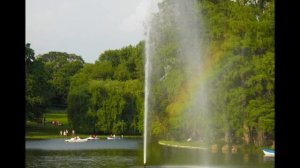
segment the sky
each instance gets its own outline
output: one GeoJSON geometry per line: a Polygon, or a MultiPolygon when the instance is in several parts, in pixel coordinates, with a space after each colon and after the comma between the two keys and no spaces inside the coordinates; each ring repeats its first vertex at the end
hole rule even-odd
{"type": "Polygon", "coordinates": [[[35,55],[44,54],[53,51],[66,52],[70,54],[73,53],[82,57],[86,63],[94,63],[105,50],[114,49],[118,49],[130,45],[135,45],[140,41],[145,39],[145,32],[144,28],[145,20],[149,15],[149,11],[152,12],[157,11],[157,0],[26,0],[26,42],[31,44],[31,48],[35,51],[35,55]]]}

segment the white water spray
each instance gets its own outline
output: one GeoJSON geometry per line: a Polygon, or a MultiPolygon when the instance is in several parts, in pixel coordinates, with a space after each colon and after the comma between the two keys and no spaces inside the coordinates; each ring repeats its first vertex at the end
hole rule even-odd
{"type": "MultiPolygon", "coordinates": [[[[148,128],[153,126],[153,121],[149,121],[149,117],[154,119],[155,114],[155,104],[159,102],[160,98],[154,96],[161,96],[153,94],[151,90],[152,86],[163,85],[166,80],[174,80],[174,84],[179,84],[183,87],[185,82],[188,85],[193,85],[194,81],[197,81],[199,77],[203,76],[202,71],[202,63],[203,56],[201,31],[203,31],[202,24],[196,9],[197,5],[197,0],[166,0],[161,3],[161,8],[163,12],[153,17],[150,14],[147,19],[146,30],[147,28],[145,44],[145,85],[144,91],[145,95],[144,100],[144,155],[143,161],[145,166],[147,162],[147,152],[148,128]],[[179,73],[180,79],[184,79],[185,81],[181,83],[174,77],[174,73],[179,73]],[[176,47],[176,49],[171,49],[172,47],[176,47]],[[160,53],[163,49],[164,53],[160,53]]],[[[181,132],[177,132],[177,136],[173,133],[176,137],[182,136],[197,138],[199,139],[199,135],[203,136],[207,126],[198,122],[207,119],[203,116],[208,112],[206,87],[203,82],[202,86],[192,90],[188,90],[187,97],[183,100],[187,102],[184,109],[180,111],[181,117],[185,125],[181,126],[181,132]]],[[[173,125],[168,126],[170,129],[173,125]]],[[[180,87],[175,88],[180,90],[180,87]]],[[[178,104],[182,102],[177,102],[178,104]]]]}
{"type": "Polygon", "coordinates": [[[147,130],[148,110],[148,102],[150,89],[149,84],[150,78],[149,80],[151,70],[150,57],[150,44],[149,40],[150,36],[150,28],[151,27],[147,28],[147,31],[145,47],[146,50],[145,55],[145,86],[144,90],[145,94],[144,103],[144,165],[146,165],[147,153],[147,130]]]}
{"type": "Polygon", "coordinates": [[[147,142],[148,136],[147,138],[148,130],[148,120],[149,102],[150,86],[151,66],[151,61],[150,59],[151,55],[150,50],[151,52],[150,34],[150,30],[151,28],[150,23],[152,18],[152,14],[158,12],[158,3],[162,0],[154,0],[150,1],[146,0],[141,1],[141,6],[146,6],[146,10],[147,10],[144,20],[146,24],[146,29],[145,50],[145,64],[144,68],[145,74],[144,94],[145,92],[144,103],[144,142],[143,151],[144,153],[143,162],[145,166],[147,162],[147,142]]]}

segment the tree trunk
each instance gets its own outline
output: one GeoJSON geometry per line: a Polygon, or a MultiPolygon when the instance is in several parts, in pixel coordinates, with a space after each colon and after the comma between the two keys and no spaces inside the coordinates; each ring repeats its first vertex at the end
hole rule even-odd
{"type": "Polygon", "coordinates": [[[275,139],[274,141],[273,139],[271,148],[274,149],[275,149],[275,139]]]}
{"type": "Polygon", "coordinates": [[[251,140],[250,134],[250,130],[246,123],[244,121],[243,128],[244,128],[243,133],[243,138],[246,144],[249,145],[250,143],[250,138],[251,140]]]}
{"type": "Polygon", "coordinates": [[[264,135],[264,131],[262,130],[258,130],[257,133],[257,138],[256,139],[258,144],[256,145],[260,146],[263,146],[265,144],[264,135]]]}
{"type": "Polygon", "coordinates": [[[225,134],[224,138],[225,144],[230,144],[231,143],[231,139],[232,139],[230,131],[229,130],[225,132],[225,134]]]}

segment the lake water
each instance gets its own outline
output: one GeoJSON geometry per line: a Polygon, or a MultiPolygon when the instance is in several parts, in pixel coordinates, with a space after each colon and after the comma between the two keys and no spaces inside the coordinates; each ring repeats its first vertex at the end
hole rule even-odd
{"type": "MultiPolygon", "coordinates": [[[[53,167],[80,168],[84,167],[93,168],[125,168],[130,167],[134,168],[143,167],[143,142],[141,138],[137,139],[129,139],[109,140],[103,139],[77,143],[67,143],[62,139],[38,140],[32,140],[26,141],[26,158],[25,163],[26,167],[31,168],[36,167],[40,168],[53,167]]],[[[148,159],[147,160],[149,167],[182,168],[180,167],[197,168],[274,168],[274,159],[267,159],[260,155],[229,154],[217,153],[211,153],[210,151],[190,149],[175,148],[163,146],[156,144],[150,144],[149,146],[148,159]]]]}

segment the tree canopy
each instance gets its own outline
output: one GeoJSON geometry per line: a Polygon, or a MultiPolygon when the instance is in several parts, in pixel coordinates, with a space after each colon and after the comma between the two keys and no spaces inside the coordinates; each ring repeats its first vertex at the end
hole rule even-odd
{"type": "MultiPolygon", "coordinates": [[[[180,50],[181,45],[177,37],[180,30],[176,19],[180,18],[182,13],[176,13],[173,9],[177,8],[171,0],[164,0],[159,6],[160,10],[154,17],[151,24],[153,29],[152,38],[155,48],[152,58],[154,71],[151,75],[152,83],[150,101],[151,106],[150,111],[151,115],[151,136],[169,139],[179,139],[190,137],[201,139],[205,137],[208,142],[215,140],[221,140],[227,143],[254,144],[260,146],[264,145],[274,139],[274,52],[274,1],[231,1],[199,0],[195,7],[203,23],[189,28],[191,32],[198,28],[201,34],[198,38],[206,43],[201,43],[199,47],[203,67],[202,72],[189,74],[193,76],[191,81],[183,68],[186,60],[182,60],[177,55],[184,51],[180,50]],[[197,94],[207,94],[205,99],[198,99],[194,102],[190,97],[197,96],[197,94]],[[199,85],[201,78],[205,78],[202,83],[203,87],[199,87],[196,93],[192,88],[199,85]],[[195,107],[198,113],[187,113],[195,107]]],[[[187,54],[183,59],[189,59],[187,54]]],[[[193,37],[189,37],[191,43],[193,37]]],[[[185,21],[189,24],[189,20],[185,21]]]]}
{"type": "Polygon", "coordinates": [[[142,132],[143,124],[143,62],[143,44],[142,42],[135,46],[130,46],[115,50],[109,50],[102,53],[97,61],[93,64],[87,64],[76,74],[71,79],[70,90],[68,96],[68,114],[70,122],[75,129],[85,132],[94,132],[110,134],[136,134],[142,132]]]}
{"type": "Polygon", "coordinates": [[[46,71],[50,77],[49,82],[51,84],[52,88],[53,95],[51,98],[51,104],[52,106],[61,107],[66,107],[67,105],[67,96],[69,91],[70,79],[74,74],[75,74],[83,67],[84,63],[83,59],[79,56],[74,54],[70,54],[63,52],[50,52],[45,54],[37,56],[37,60],[38,60],[44,63],[46,71]]]}
{"type": "Polygon", "coordinates": [[[49,104],[49,100],[51,96],[51,92],[50,90],[51,86],[49,82],[48,81],[50,77],[47,72],[45,68],[45,66],[43,62],[35,58],[34,54],[34,50],[30,48],[30,44],[28,42],[25,46],[25,79],[26,77],[25,84],[25,90],[26,112],[26,119],[28,119],[34,121],[41,122],[42,120],[43,114],[45,110],[48,106],[49,104]]]}

